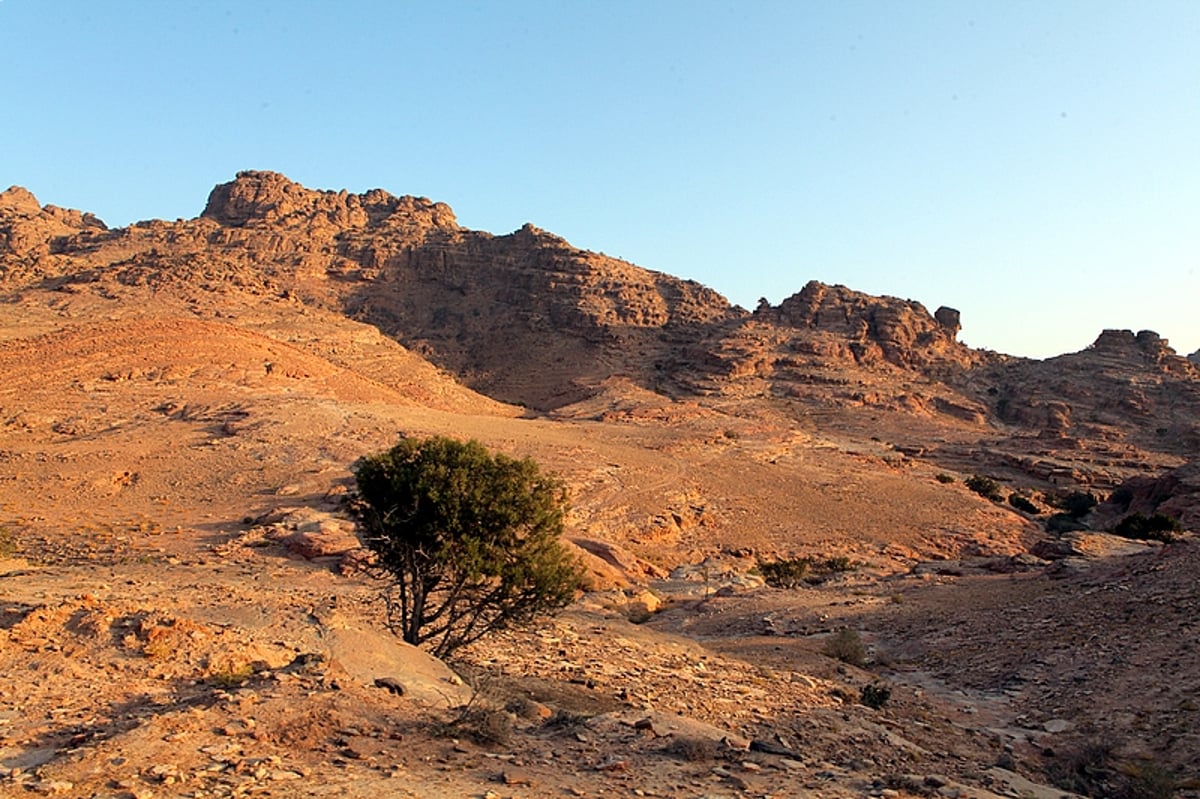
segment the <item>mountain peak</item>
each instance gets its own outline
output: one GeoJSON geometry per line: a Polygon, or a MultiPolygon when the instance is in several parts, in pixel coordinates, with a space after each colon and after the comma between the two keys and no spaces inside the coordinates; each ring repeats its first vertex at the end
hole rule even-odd
{"type": "Polygon", "coordinates": [[[23,187],[15,185],[0,193],[0,210],[15,211],[27,214],[35,214],[41,211],[41,206],[36,197],[29,191],[23,187]]]}
{"type": "Polygon", "coordinates": [[[458,229],[453,210],[446,204],[434,202],[426,198],[409,196],[397,197],[381,189],[373,189],[361,194],[353,194],[345,190],[337,191],[309,189],[279,173],[268,171],[249,170],[238,172],[235,180],[215,186],[201,215],[230,227],[241,227],[257,224],[273,224],[297,220],[317,221],[322,219],[340,227],[358,227],[373,226],[395,217],[429,227],[458,229]]]}

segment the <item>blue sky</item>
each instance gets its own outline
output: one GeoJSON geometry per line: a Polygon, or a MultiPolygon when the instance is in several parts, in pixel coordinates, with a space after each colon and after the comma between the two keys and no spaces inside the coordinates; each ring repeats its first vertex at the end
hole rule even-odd
{"type": "Polygon", "coordinates": [[[970,345],[1039,358],[1083,348],[1105,327],[1157,330],[1183,354],[1200,346],[1200,2],[1178,2],[702,2],[245,2],[0,0],[0,69],[5,76],[5,121],[0,127],[0,186],[23,185],[45,202],[92,211],[111,225],[198,215],[212,186],[245,169],[275,169],[310,187],[423,195],[451,204],[463,225],[504,234],[529,221],[582,246],[708,285],[749,309],[763,296],[776,304],[813,279],[960,309],[970,345]]]}

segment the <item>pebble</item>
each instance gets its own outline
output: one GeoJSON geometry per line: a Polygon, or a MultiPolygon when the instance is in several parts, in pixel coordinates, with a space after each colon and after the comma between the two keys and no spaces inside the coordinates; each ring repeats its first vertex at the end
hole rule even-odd
{"type": "Polygon", "coordinates": [[[517,771],[505,770],[500,777],[505,785],[514,786],[533,786],[533,780],[527,774],[517,771]]]}

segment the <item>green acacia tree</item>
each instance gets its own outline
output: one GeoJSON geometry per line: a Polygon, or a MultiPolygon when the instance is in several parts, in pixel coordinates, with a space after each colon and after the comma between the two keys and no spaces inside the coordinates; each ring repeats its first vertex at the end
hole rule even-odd
{"type": "Polygon", "coordinates": [[[529,621],[562,608],[572,601],[583,584],[583,568],[560,541],[566,507],[566,490],[560,480],[542,473],[535,461],[491,453],[478,442],[436,437],[424,439],[404,438],[389,450],[361,459],[354,466],[364,538],[389,584],[385,592],[389,626],[407,642],[428,647],[439,658],[500,628],[529,621]]]}

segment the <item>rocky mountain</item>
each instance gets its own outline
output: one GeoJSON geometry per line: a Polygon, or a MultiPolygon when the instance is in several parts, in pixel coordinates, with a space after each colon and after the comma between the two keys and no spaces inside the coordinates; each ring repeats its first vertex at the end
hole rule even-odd
{"type": "Polygon", "coordinates": [[[155,220],[111,230],[91,214],[39,205],[31,193],[16,186],[0,195],[0,282],[10,291],[52,290],[115,297],[138,287],[193,303],[212,296],[319,309],[369,324],[475,390],[501,401],[546,412],[604,396],[618,384],[636,386],[671,402],[707,397],[727,403],[774,403],[798,421],[829,413],[865,421],[882,412],[911,418],[910,434],[896,445],[940,454],[950,464],[977,457],[980,468],[1010,469],[1012,476],[1045,484],[1052,477],[1112,484],[1142,469],[1175,465],[1200,444],[1200,370],[1152,332],[1105,331],[1088,351],[1034,362],[971,349],[958,342],[959,311],[944,307],[931,314],[918,303],[812,282],[779,304],[746,312],[706,287],[578,248],[529,224],[506,236],[461,228],[449,206],[418,197],[310,190],[276,173],[250,171],[214,188],[200,217],[172,222],[155,220]]]}

